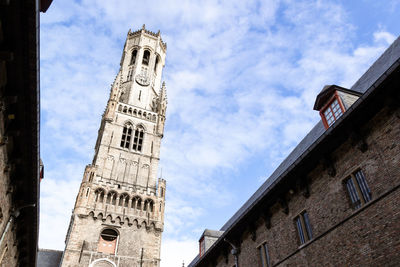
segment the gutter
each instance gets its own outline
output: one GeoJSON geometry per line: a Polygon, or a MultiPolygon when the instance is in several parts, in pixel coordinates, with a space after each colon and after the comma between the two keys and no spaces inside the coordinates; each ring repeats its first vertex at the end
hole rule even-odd
{"type": "Polygon", "coordinates": [[[327,136],[331,135],[333,131],[341,125],[342,121],[351,115],[352,111],[358,108],[370,94],[374,92],[387,77],[394,72],[400,64],[400,57],[372,84],[348,110],[329,128],[312,144],[280,175],[278,177],[258,198],[253,201],[248,208],[244,210],[240,216],[227,228],[221,236],[205,253],[199,260],[191,265],[189,266],[195,266],[208,256],[216,246],[220,244],[221,240],[225,240],[227,235],[248,213],[251,210],[263,199],[264,199],[269,192],[279,183],[283,180],[283,178],[297,166],[301,163],[304,158],[316,148],[327,136]]]}

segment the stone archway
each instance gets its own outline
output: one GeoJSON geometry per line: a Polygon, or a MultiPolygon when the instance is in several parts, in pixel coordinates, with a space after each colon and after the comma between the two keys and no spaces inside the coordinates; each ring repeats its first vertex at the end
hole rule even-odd
{"type": "Polygon", "coordinates": [[[104,258],[100,259],[98,259],[92,262],[89,267],[116,267],[116,264],[111,261],[111,260],[104,258]]]}

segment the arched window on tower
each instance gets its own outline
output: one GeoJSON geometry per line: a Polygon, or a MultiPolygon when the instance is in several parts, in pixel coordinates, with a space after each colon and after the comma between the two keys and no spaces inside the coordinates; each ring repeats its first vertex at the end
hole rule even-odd
{"type": "Polygon", "coordinates": [[[145,50],[143,54],[143,58],[142,63],[143,65],[148,66],[149,64],[150,56],[150,52],[149,50],[145,50]]]}
{"type": "Polygon", "coordinates": [[[96,189],[95,194],[95,202],[97,202],[102,203],[104,200],[104,196],[105,194],[103,189],[99,188],[100,189],[96,189]]]}
{"type": "Polygon", "coordinates": [[[157,70],[157,67],[160,60],[160,57],[157,55],[155,62],[154,68],[154,72],[158,71],[157,70]]]}
{"type": "Polygon", "coordinates": [[[131,65],[135,64],[136,60],[137,52],[136,48],[134,51],[133,49],[131,56],[130,65],[131,65]]]}
{"type": "Polygon", "coordinates": [[[123,129],[121,140],[120,146],[123,148],[129,148],[131,139],[132,131],[132,126],[130,125],[125,125],[123,129]]]}
{"type": "Polygon", "coordinates": [[[138,126],[135,131],[133,143],[133,145],[132,149],[140,152],[142,151],[142,147],[144,134],[144,128],[142,126],[138,126]]]}
{"type": "Polygon", "coordinates": [[[154,207],[154,203],[153,200],[149,199],[147,199],[144,204],[144,208],[143,209],[144,211],[153,212],[154,207]]]}
{"type": "Polygon", "coordinates": [[[123,194],[120,196],[118,205],[121,206],[128,207],[129,196],[128,195],[124,193],[125,194],[123,194]]]}
{"type": "Polygon", "coordinates": [[[118,233],[114,229],[110,229],[108,228],[106,229],[105,229],[101,232],[99,241],[98,246],[98,252],[108,253],[111,254],[115,254],[118,240],[118,233]]]}
{"type": "Polygon", "coordinates": [[[133,198],[131,204],[131,208],[140,210],[141,208],[141,198],[137,196],[133,198]]]}
{"type": "Polygon", "coordinates": [[[116,205],[116,201],[117,193],[112,191],[113,192],[109,192],[107,195],[106,203],[109,204],[116,205]]]}

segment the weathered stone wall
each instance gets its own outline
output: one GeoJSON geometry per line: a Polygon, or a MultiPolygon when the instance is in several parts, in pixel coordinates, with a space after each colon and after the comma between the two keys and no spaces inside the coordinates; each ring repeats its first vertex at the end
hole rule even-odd
{"type": "MultiPolygon", "coordinates": [[[[271,228],[267,229],[261,219],[257,220],[256,241],[252,241],[250,233],[243,233],[239,261],[239,266],[261,266],[260,256],[257,247],[264,243],[268,244],[271,266],[400,266],[400,260],[398,256],[400,249],[400,188],[400,144],[400,112],[398,108],[384,108],[359,131],[363,134],[369,149],[362,153],[350,138],[334,151],[330,156],[337,172],[334,177],[329,176],[325,168],[321,165],[316,166],[308,175],[310,182],[310,195],[307,199],[300,191],[287,194],[289,212],[285,215],[278,203],[271,207],[271,228]],[[352,206],[343,180],[359,168],[363,171],[372,194],[372,200],[355,211],[352,206]],[[304,210],[308,211],[314,239],[300,246],[294,218],[304,210]]],[[[216,260],[218,266],[234,266],[234,257],[228,253],[228,262],[222,254],[216,260]]]]}
{"type": "Polygon", "coordinates": [[[159,34],[152,33],[144,29],[134,33],[129,32],[123,53],[120,70],[112,86],[106,109],[102,119],[95,148],[95,155],[92,163],[86,167],[75,205],[66,241],[66,247],[62,264],[63,267],[89,266],[94,267],[103,266],[126,267],[131,266],[158,267],[160,262],[161,236],[163,229],[166,182],[162,179],[157,179],[161,140],[163,136],[166,106],[166,94],[164,84],[160,89],[162,69],[165,63],[165,46],[159,34]],[[121,146],[123,130],[127,124],[132,130],[129,147],[121,146]],[[140,128],[145,129],[141,149],[133,146],[135,142],[135,130],[140,128]],[[117,239],[110,240],[100,239],[104,229],[112,229],[118,233],[117,239]],[[150,51],[149,66],[142,64],[144,50],[150,51]],[[133,49],[138,51],[136,61],[130,62],[133,49]],[[140,80],[146,75],[147,81],[140,80]],[[158,56],[160,64],[155,64],[158,56]],[[103,246],[99,250],[99,243],[103,246]]]}

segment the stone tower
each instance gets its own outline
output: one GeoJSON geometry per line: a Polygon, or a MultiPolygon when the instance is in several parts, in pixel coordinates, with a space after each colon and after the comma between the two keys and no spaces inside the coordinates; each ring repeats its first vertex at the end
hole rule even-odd
{"type": "Polygon", "coordinates": [[[166,46],[158,33],[149,32],[144,25],[141,30],[133,32],[129,30],[122,55],[119,71],[111,88],[110,96],[102,118],[94,153],[93,163],[86,167],[71,219],[66,239],[66,245],[61,266],[120,267],[155,267],[160,265],[160,255],[161,235],[163,228],[166,182],[162,178],[156,179],[158,167],[161,141],[163,135],[167,102],[165,83],[161,84],[162,70],[165,64],[166,46]]]}

